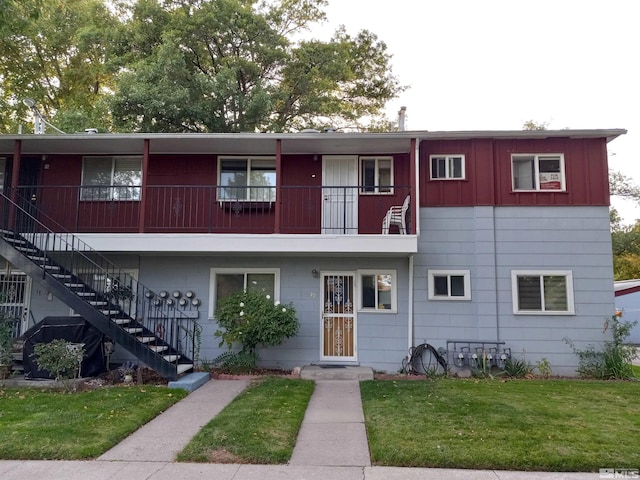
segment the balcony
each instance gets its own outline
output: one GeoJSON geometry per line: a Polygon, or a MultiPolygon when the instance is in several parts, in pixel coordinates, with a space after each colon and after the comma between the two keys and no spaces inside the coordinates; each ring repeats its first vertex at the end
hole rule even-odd
{"type": "Polygon", "coordinates": [[[392,226],[388,234],[383,235],[382,222],[391,205],[401,205],[410,191],[410,187],[394,186],[391,194],[371,194],[356,186],[343,187],[281,186],[279,198],[274,187],[226,187],[181,185],[146,186],[145,193],[138,187],[18,186],[18,201],[44,224],[56,232],[64,230],[79,234],[98,249],[111,248],[122,252],[124,247],[113,247],[113,239],[128,239],[126,250],[156,251],[177,250],[176,238],[193,251],[231,251],[246,247],[242,239],[254,246],[259,235],[261,248],[267,251],[289,251],[305,242],[315,244],[303,247],[302,252],[332,251],[357,252],[412,252],[416,250],[415,226],[411,224],[411,213],[407,214],[407,235],[401,235],[397,228],[392,226]],[[362,235],[371,238],[368,249],[361,240],[362,235]],[[154,248],[149,246],[149,239],[154,239],[154,248]],[[296,245],[292,245],[291,238],[295,238],[296,245]],[[131,241],[139,243],[135,249],[131,241]]]}

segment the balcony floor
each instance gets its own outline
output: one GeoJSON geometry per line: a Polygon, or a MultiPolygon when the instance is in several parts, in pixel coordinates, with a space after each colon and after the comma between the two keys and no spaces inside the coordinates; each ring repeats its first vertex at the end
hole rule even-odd
{"type": "Polygon", "coordinates": [[[333,255],[358,255],[403,256],[417,252],[417,235],[308,235],[278,234],[262,235],[240,234],[143,234],[121,233],[97,234],[76,234],[76,236],[98,251],[120,253],[131,252],[142,253],[182,253],[186,254],[221,253],[235,253],[290,254],[299,255],[310,254],[333,255]]]}

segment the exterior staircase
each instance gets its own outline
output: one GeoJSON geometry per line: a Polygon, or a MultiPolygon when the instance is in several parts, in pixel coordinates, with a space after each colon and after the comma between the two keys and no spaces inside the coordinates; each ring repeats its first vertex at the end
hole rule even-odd
{"type": "Polygon", "coordinates": [[[0,254],[14,266],[27,274],[46,291],[51,292],[90,324],[134,356],[141,362],[169,380],[176,380],[179,375],[192,370],[200,336],[198,323],[165,301],[70,233],[57,233],[5,196],[1,194],[0,254]]]}

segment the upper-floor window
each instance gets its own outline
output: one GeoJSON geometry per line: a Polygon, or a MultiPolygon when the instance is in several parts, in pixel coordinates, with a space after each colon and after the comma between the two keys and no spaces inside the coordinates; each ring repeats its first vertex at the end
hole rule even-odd
{"type": "Polygon", "coordinates": [[[470,270],[428,270],[428,292],[430,300],[471,300],[470,270]]]}
{"type": "Polygon", "coordinates": [[[514,154],[512,157],[512,167],[513,191],[565,191],[564,163],[564,156],[561,154],[514,154]]]}
{"type": "Polygon", "coordinates": [[[574,314],[572,271],[512,271],[512,281],[513,313],[518,314],[574,314]]]}
{"type": "Polygon", "coordinates": [[[465,179],[465,159],[464,155],[430,155],[430,171],[431,179],[445,180],[448,179],[465,179]]]}
{"type": "Polygon", "coordinates": [[[218,200],[273,202],[276,197],[276,167],[274,158],[254,157],[231,157],[219,159],[219,179],[218,200]]]}
{"type": "Polygon", "coordinates": [[[384,194],[393,193],[393,158],[389,157],[360,157],[360,177],[361,193],[369,193],[373,194],[380,193],[384,194]]]}
{"type": "Polygon", "coordinates": [[[136,156],[98,156],[96,157],[83,157],[81,200],[141,200],[142,175],[142,157],[136,156]]]}

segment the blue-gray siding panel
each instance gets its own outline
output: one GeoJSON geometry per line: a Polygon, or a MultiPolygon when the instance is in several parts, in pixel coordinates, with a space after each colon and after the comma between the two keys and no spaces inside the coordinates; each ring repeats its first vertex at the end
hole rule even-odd
{"type": "Polygon", "coordinates": [[[504,340],[517,356],[524,354],[532,364],[546,356],[557,374],[573,374],[578,360],[563,338],[569,338],[579,345],[602,342],[608,338],[609,332],[602,333],[603,321],[613,312],[612,264],[608,209],[604,207],[444,207],[421,209],[420,216],[422,233],[419,243],[419,253],[415,258],[415,291],[414,343],[421,343],[425,338],[436,347],[445,346],[447,339],[504,340]],[[572,272],[576,315],[517,315],[513,314],[511,270],[567,270],[572,272]],[[470,269],[472,288],[470,301],[428,301],[426,278],[428,269],[470,269]],[[434,240],[441,241],[442,245],[429,245],[434,240]]]}

